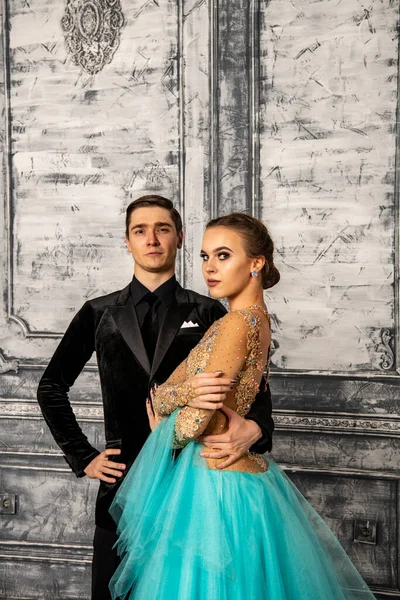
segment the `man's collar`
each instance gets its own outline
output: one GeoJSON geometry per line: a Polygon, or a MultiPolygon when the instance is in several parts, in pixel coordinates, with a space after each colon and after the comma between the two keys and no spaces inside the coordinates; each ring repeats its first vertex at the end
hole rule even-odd
{"type": "MultiPolygon", "coordinates": [[[[177,283],[175,275],[174,274],[171,278],[162,284],[153,292],[161,301],[166,307],[169,306],[172,297],[176,289],[177,283]]],[[[144,285],[134,276],[131,283],[130,290],[134,305],[138,305],[144,298],[147,294],[151,293],[149,289],[144,285]]]]}

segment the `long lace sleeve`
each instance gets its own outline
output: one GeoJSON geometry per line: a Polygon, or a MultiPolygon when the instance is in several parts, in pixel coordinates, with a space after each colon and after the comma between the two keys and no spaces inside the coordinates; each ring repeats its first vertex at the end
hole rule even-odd
{"type": "Polygon", "coordinates": [[[190,384],[186,379],[186,368],[187,360],[185,360],[177,367],[165,383],[159,386],[154,393],[153,398],[153,407],[156,413],[161,416],[166,416],[171,414],[176,408],[185,406],[190,400],[194,396],[193,389],[190,384]]]}
{"type": "MultiPolygon", "coordinates": [[[[243,315],[237,312],[231,312],[218,322],[215,334],[198,345],[190,359],[195,364],[189,365],[195,371],[200,370],[210,372],[221,370],[224,377],[235,378],[241,370],[247,358],[250,327],[245,321],[243,315]]],[[[177,445],[183,446],[203,433],[215,411],[203,409],[197,409],[185,406],[180,411],[177,417],[175,427],[175,440],[177,445]]]]}

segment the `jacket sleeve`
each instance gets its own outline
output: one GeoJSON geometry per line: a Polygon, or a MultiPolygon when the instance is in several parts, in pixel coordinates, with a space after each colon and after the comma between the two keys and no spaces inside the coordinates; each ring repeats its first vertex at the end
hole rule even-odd
{"type": "MultiPolygon", "coordinates": [[[[259,391],[253,404],[250,410],[245,417],[256,422],[259,426],[262,432],[262,436],[250,449],[250,451],[262,454],[266,452],[270,452],[272,448],[272,437],[274,429],[274,422],[272,416],[272,405],[270,388],[263,377],[261,381],[259,391]]],[[[216,320],[221,318],[227,313],[221,302],[215,301],[210,312],[210,325],[216,320]]]]}
{"type": "Polygon", "coordinates": [[[227,310],[225,308],[219,301],[215,301],[213,304],[212,309],[210,312],[210,318],[208,326],[210,326],[217,320],[223,317],[227,314],[227,310]]]}
{"type": "Polygon", "coordinates": [[[255,421],[258,424],[262,431],[262,437],[251,447],[250,451],[262,454],[266,452],[270,452],[272,448],[272,437],[274,429],[274,422],[272,416],[272,409],[271,394],[269,384],[268,382],[267,385],[263,376],[260,386],[259,391],[250,409],[245,418],[255,421]]]}
{"type": "Polygon", "coordinates": [[[68,392],[94,351],[94,323],[92,310],[90,302],[86,302],[75,316],[58,346],[40,381],[37,394],[38,401],[45,420],[56,442],[61,449],[67,462],[78,477],[85,476],[84,469],[99,453],[89,442],[78,424],[69,400],[68,392]]]}

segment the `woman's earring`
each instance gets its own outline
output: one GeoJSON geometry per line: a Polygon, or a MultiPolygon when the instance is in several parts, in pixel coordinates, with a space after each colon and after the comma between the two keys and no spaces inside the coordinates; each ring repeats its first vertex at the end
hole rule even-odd
{"type": "Polygon", "coordinates": [[[258,277],[258,271],[255,270],[251,272],[251,276],[254,277],[258,277]]]}

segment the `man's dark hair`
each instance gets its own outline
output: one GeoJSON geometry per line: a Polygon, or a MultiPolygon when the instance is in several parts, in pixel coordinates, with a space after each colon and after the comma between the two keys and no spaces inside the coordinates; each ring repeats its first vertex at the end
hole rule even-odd
{"type": "Polygon", "coordinates": [[[126,229],[125,233],[127,238],[129,237],[129,228],[131,216],[134,210],[138,208],[157,206],[168,210],[173,221],[178,235],[183,229],[181,217],[179,213],[174,207],[172,201],[159,195],[145,195],[131,202],[126,210],[126,229]]]}

